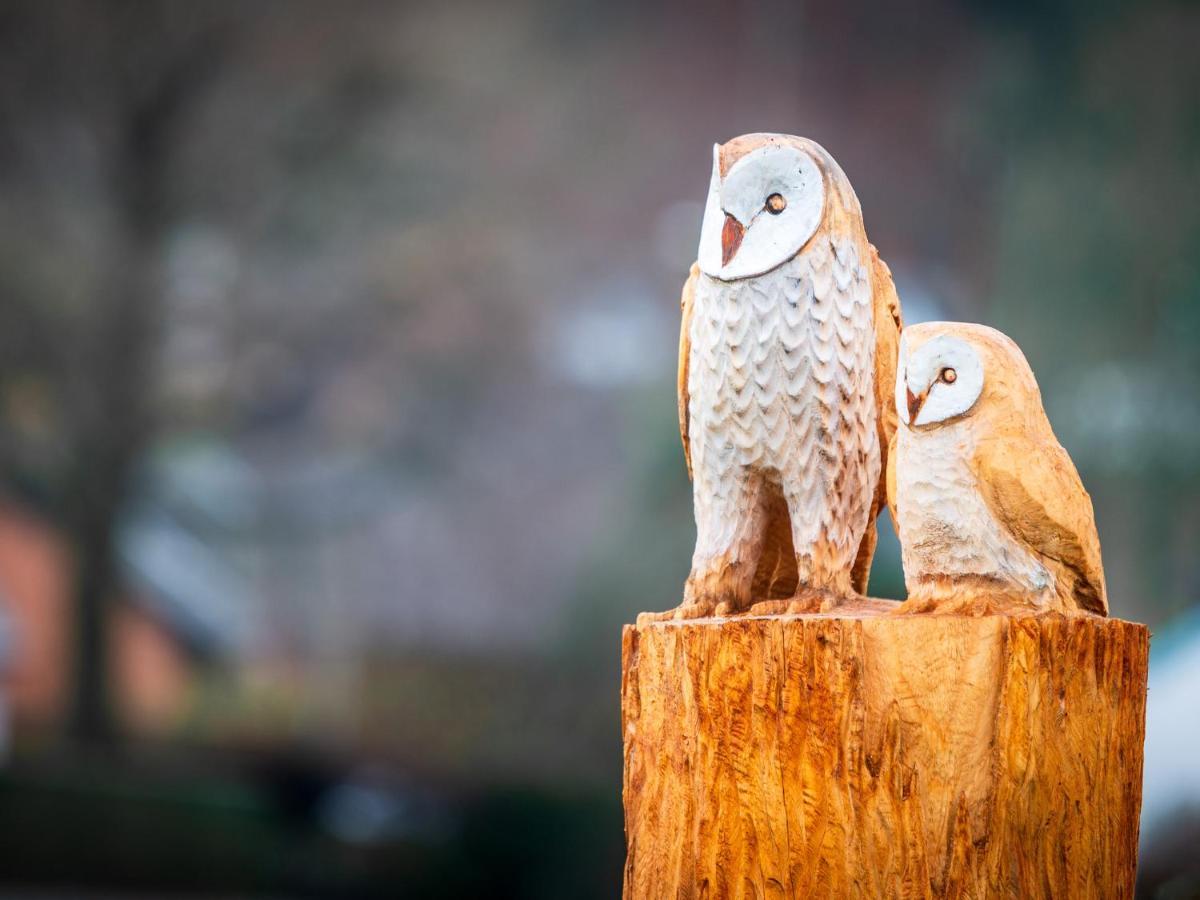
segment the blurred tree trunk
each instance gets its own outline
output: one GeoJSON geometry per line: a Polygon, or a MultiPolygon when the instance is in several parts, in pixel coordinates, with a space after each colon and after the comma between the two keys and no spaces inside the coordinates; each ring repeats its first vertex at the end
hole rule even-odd
{"type": "MultiPolygon", "coordinates": [[[[152,438],[162,296],[161,257],[170,222],[170,165],[178,143],[178,131],[218,61],[218,28],[208,28],[169,55],[167,66],[147,79],[135,68],[125,96],[115,105],[117,134],[110,173],[116,221],[121,229],[111,267],[82,346],[77,373],[88,382],[78,385],[74,462],[69,480],[70,530],[75,553],[76,658],[73,677],[70,731],[75,739],[87,743],[110,742],[118,733],[110,690],[110,608],[123,588],[118,559],[119,522],[133,472],[152,438]]],[[[118,41],[112,45],[119,54],[123,45],[118,41]]]]}
{"type": "Polygon", "coordinates": [[[94,384],[83,386],[86,406],[74,444],[74,462],[68,488],[70,538],[76,553],[75,587],[76,657],[72,693],[71,732],[76,739],[90,743],[109,741],[115,734],[109,694],[109,610],[120,585],[116,543],[118,522],[133,470],[147,443],[150,431],[149,392],[152,386],[152,359],[157,311],[152,238],[134,234],[128,251],[115,260],[107,298],[88,337],[89,358],[80,375],[104,373],[94,384]]]}

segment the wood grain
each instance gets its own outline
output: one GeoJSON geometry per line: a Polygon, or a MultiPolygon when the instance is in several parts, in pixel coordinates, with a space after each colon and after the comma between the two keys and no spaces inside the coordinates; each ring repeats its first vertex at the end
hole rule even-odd
{"type": "Polygon", "coordinates": [[[1145,626],[1091,616],[892,616],[879,604],[828,615],[768,616],[647,623],[626,627],[623,638],[624,795],[627,846],[624,897],[637,898],[1132,898],[1139,816],[1148,642],[1145,626]]]}
{"type": "Polygon", "coordinates": [[[925,322],[903,330],[894,406],[901,423],[887,457],[889,499],[901,544],[909,612],[963,613],[1056,611],[1067,614],[1082,611],[1107,616],[1108,605],[1099,538],[1091,500],[1066,450],[1058,442],[1045,411],[1034,374],[1017,344],[994,328],[970,323],[925,322]]]}
{"type": "Polygon", "coordinates": [[[892,402],[901,324],[899,301],[890,272],[868,240],[858,200],[847,177],[829,153],[810,139],[780,134],[752,134],[716,146],[697,263],[683,289],[677,387],[680,431],[693,491],[697,538],[682,605],[659,618],[691,618],[747,612],[755,601],[791,598],[790,613],[839,604],[865,592],[876,539],[876,520],[885,500],[883,459],[898,420],[892,402]],[[787,202],[784,216],[758,215],[773,194],[759,195],[767,182],[787,202]]]}

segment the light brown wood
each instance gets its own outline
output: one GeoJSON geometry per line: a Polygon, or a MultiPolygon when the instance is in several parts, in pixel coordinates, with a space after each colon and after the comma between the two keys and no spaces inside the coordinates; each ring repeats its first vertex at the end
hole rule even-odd
{"type": "Polygon", "coordinates": [[[861,208],[848,179],[830,154],[812,140],[781,134],[750,134],[716,146],[698,256],[682,292],[677,388],[680,432],[693,493],[698,538],[681,605],[659,618],[691,618],[751,611],[754,602],[790,599],[789,612],[826,609],[865,592],[876,541],[876,519],[885,501],[884,459],[898,419],[892,399],[901,324],[900,306],[891,274],[867,238],[861,208]]]}
{"type": "Polygon", "coordinates": [[[898,347],[903,325],[899,300],[890,269],[872,244],[870,248],[874,328],[876,337],[874,388],[878,413],[877,426],[881,459],[881,469],[868,519],[869,523],[852,568],[851,585],[854,591],[865,596],[867,592],[871,565],[877,541],[877,519],[887,501],[889,456],[898,424],[898,414],[892,399],[896,377],[898,347]]]}
{"type": "Polygon", "coordinates": [[[1099,539],[1091,501],[1066,450],[1059,444],[1046,415],[1034,374],[1015,341],[990,327],[970,323],[926,322],[904,329],[894,407],[901,422],[889,451],[887,485],[901,547],[908,598],[906,612],[966,613],[1051,611],[1107,614],[1108,606],[1099,539]]]}
{"type": "Polygon", "coordinates": [[[693,264],[681,295],[681,325],[679,347],[677,383],[677,397],[678,415],[681,439],[689,480],[693,477],[689,430],[689,402],[688,383],[690,359],[690,330],[694,307],[695,284],[700,274],[699,265],[693,264]]]}
{"type": "Polygon", "coordinates": [[[629,900],[660,898],[1125,898],[1133,896],[1140,800],[1148,640],[1145,626],[1093,616],[895,616],[878,600],[829,614],[651,622],[625,628],[623,644],[624,795],[627,849],[624,896],[629,900]]]}

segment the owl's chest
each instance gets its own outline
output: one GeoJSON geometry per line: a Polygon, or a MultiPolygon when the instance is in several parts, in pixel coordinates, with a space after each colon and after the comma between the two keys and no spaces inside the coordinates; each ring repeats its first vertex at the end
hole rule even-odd
{"type": "Polygon", "coordinates": [[[869,284],[853,253],[845,251],[846,265],[840,265],[833,249],[803,255],[776,270],[757,277],[727,283],[703,276],[697,286],[691,329],[691,371],[698,379],[690,386],[694,393],[742,397],[748,390],[768,399],[779,393],[797,397],[808,394],[814,381],[858,388],[873,359],[869,284]]]}
{"type": "Polygon", "coordinates": [[[777,272],[737,282],[725,283],[706,278],[698,285],[691,334],[693,353],[698,353],[706,361],[722,361],[739,368],[766,361],[763,350],[800,350],[805,344],[811,322],[812,286],[808,279],[791,279],[777,272]]]}
{"type": "Polygon", "coordinates": [[[906,575],[976,575],[999,579],[1035,591],[1049,585],[1049,574],[1039,561],[998,522],[988,506],[968,462],[972,454],[971,437],[952,427],[918,433],[901,426],[897,439],[897,513],[906,575]]]}

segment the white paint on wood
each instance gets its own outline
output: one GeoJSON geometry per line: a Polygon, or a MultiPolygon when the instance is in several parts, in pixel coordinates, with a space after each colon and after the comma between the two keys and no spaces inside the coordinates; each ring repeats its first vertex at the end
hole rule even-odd
{"type": "Polygon", "coordinates": [[[771,143],[750,152],[736,162],[722,181],[719,168],[719,146],[714,146],[713,172],[703,221],[698,259],[702,271],[714,278],[729,281],[762,274],[776,268],[793,257],[814,234],[822,219],[825,193],[821,172],[811,156],[795,146],[771,143]],[[745,230],[740,246],[728,262],[723,264],[722,236],[726,215],[732,216],[745,230]],[[768,198],[775,194],[782,196],[786,205],[780,213],[772,213],[767,207],[768,198]]]}
{"type": "Polygon", "coordinates": [[[1067,453],[1056,440],[1042,405],[1036,379],[1016,343],[998,331],[975,324],[936,322],[906,328],[901,341],[895,402],[903,424],[897,429],[891,477],[910,611],[970,609],[973,602],[984,605],[976,613],[1000,602],[1010,607],[1107,614],[1107,598],[1092,504],[1067,453]]]}
{"type": "Polygon", "coordinates": [[[994,579],[1028,594],[1036,605],[1049,600],[1047,590],[1052,584],[1050,573],[1027,548],[1021,545],[996,519],[984,500],[968,462],[975,450],[976,435],[969,422],[926,430],[901,427],[897,433],[897,505],[903,566],[909,593],[920,592],[919,578],[931,575],[956,577],[973,576],[994,579]]]}
{"type": "Polygon", "coordinates": [[[822,232],[795,260],[758,278],[728,282],[701,275],[696,288],[690,339],[689,391],[695,508],[698,532],[693,571],[756,537],[761,528],[759,492],[763,478],[776,480],[788,505],[797,556],[820,557],[819,570],[849,573],[865,528],[880,465],[873,392],[874,339],[870,282],[856,243],[848,237],[833,239],[822,232]]]}
{"type": "Polygon", "coordinates": [[[909,355],[902,333],[896,392],[897,411],[902,422],[909,425],[907,391],[923,401],[913,424],[919,426],[934,424],[962,415],[971,409],[982,392],[984,375],[979,356],[967,342],[949,335],[941,335],[926,342],[909,355]],[[952,371],[954,380],[950,382],[943,380],[943,374],[948,370],[952,371]]]}

